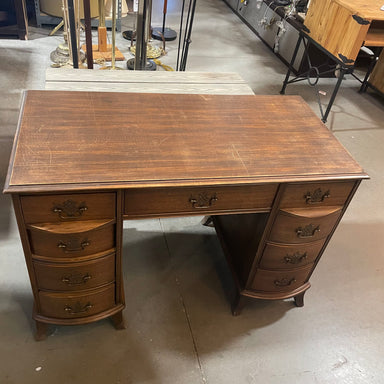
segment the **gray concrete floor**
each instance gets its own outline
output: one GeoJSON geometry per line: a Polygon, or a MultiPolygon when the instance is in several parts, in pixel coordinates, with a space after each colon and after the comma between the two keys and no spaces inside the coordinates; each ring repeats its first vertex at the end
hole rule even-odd
{"type": "MultiPolygon", "coordinates": [[[[381,241],[384,234],[384,181],[383,176],[384,100],[371,92],[361,95],[357,93],[360,84],[348,78],[343,84],[327,124],[334,134],[371,176],[371,180],[363,182],[313,276],[304,308],[295,308],[291,300],[276,302],[253,301],[244,310],[240,317],[232,317],[227,296],[224,289],[230,282],[219,244],[212,229],[201,226],[198,218],[191,218],[124,222],[124,272],[127,307],[124,312],[128,329],[116,332],[108,320],[85,326],[52,328],[52,334],[42,343],[33,340],[32,299],[28,277],[9,196],[0,195],[0,383],[188,383],[221,384],[225,383],[352,384],[380,384],[384,382],[384,365],[382,359],[384,340],[384,247],[381,241]]],[[[287,69],[220,0],[199,1],[196,14],[187,70],[212,72],[237,71],[250,85],[256,94],[278,94],[287,69]]],[[[0,40],[0,77],[2,88],[0,111],[0,184],[4,182],[23,89],[44,89],[45,69],[50,65],[49,54],[62,40],[62,35],[48,37],[49,28],[39,29],[31,28],[30,41],[0,40]]],[[[287,94],[301,94],[317,114],[318,110],[314,93],[304,83],[288,86],[287,94]]],[[[178,4],[170,1],[168,19],[170,28],[178,29],[178,4]]],[[[168,54],[160,60],[174,67],[177,46],[176,42],[167,45],[168,54]]],[[[127,54],[128,44],[118,33],[117,46],[127,54]]],[[[154,9],[153,24],[161,22],[161,4],[154,9]]],[[[124,29],[132,28],[132,16],[123,20],[124,29]]],[[[321,85],[327,91],[332,83],[328,80],[321,85]]]]}

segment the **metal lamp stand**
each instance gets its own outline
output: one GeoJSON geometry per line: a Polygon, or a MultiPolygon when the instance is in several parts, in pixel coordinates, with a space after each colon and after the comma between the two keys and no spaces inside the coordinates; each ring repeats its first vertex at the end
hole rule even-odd
{"type": "Polygon", "coordinates": [[[151,15],[152,5],[152,0],[139,0],[139,3],[137,15],[136,42],[136,47],[135,58],[131,59],[127,61],[127,68],[137,70],[156,70],[156,65],[153,61],[147,60],[147,46],[150,34],[151,15]]]}
{"type": "Polygon", "coordinates": [[[167,0],[164,0],[163,14],[163,18],[162,27],[153,27],[152,30],[152,37],[157,40],[160,40],[171,41],[176,39],[177,35],[176,31],[173,30],[165,27],[165,23],[167,11],[167,0]]]}

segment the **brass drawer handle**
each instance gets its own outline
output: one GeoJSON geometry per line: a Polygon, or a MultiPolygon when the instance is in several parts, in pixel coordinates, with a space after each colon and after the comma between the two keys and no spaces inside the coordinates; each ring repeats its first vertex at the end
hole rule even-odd
{"type": "Polygon", "coordinates": [[[314,228],[314,224],[310,224],[304,227],[305,228],[299,227],[297,230],[296,228],[296,233],[299,238],[310,238],[314,236],[318,232],[320,232],[320,227],[318,226],[314,228]]]}
{"type": "Polygon", "coordinates": [[[192,208],[197,209],[206,209],[211,207],[218,199],[215,193],[213,196],[209,196],[205,193],[200,193],[197,198],[191,197],[190,197],[189,201],[192,205],[192,208]]]}
{"type": "Polygon", "coordinates": [[[72,315],[74,315],[88,312],[93,306],[89,301],[84,307],[80,302],[78,302],[73,306],[75,307],[72,307],[68,305],[65,306],[64,309],[66,312],[72,315]]]}
{"type": "Polygon", "coordinates": [[[288,264],[298,264],[302,262],[307,259],[307,252],[302,253],[298,252],[297,252],[292,255],[287,254],[284,258],[284,262],[288,264]]]}
{"type": "Polygon", "coordinates": [[[64,276],[61,281],[66,284],[70,286],[82,285],[88,282],[92,277],[89,273],[84,274],[86,275],[76,274],[72,274],[68,276],[64,276]]]}
{"type": "Polygon", "coordinates": [[[289,278],[282,278],[284,279],[276,280],[274,282],[275,286],[280,287],[284,287],[289,286],[297,281],[296,280],[295,278],[287,279],[289,278]]]}
{"type": "Polygon", "coordinates": [[[82,203],[78,204],[74,201],[69,199],[70,200],[67,200],[61,204],[57,204],[53,207],[52,212],[57,213],[60,218],[64,220],[71,219],[75,219],[83,215],[83,213],[87,211],[89,209],[88,208],[85,204],[85,202],[80,202],[82,203]]]}
{"type": "Polygon", "coordinates": [[[87,240],[84,241],[79,244],[78,240],[71,240],[66,243],[64,242],[58,242],[60,243],[56,246],[59,248],[63,249],[65,253],[79,252],[84,250],[85,248],[86,247],[90,245],[90,242],[87,240]]]}
{"type": "Polygon", "coordinates": [[[329,190],[324,193],[322,192],[321,188],[317,188],[313,193],[309,192],[303,197],[306,199],[306,204],[318,204],[324,202],[325,199],[330,197],[331,196],[329,190]]]}

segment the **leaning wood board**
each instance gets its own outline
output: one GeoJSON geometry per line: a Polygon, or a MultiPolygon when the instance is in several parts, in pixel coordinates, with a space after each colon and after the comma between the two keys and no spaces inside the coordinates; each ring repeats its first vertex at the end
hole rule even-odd
{"type": "Polygon", "coordinates": [[[120,92],[149,93],[168,93],[213,94],[252,95],[253,91],[239,75],[235,73],[182,72],[171,72],[157,71],[153,72],[143,71],[102,71],[90,70],[58,69],[49,68],[46,72],[46,90],[86,91],[120,92]]]}
{"type": "Polygon", "coordinates": [[[375,66],[373,71],[369,79],[369,83],[375,87],[378,90],[383,93],[384,93],[384,49],[380,55],[379,59],[375,66]]]}

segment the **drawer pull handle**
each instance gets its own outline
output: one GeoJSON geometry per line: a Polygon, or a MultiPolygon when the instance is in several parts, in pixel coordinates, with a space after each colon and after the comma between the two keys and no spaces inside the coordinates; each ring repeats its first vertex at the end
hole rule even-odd
{"type": "Polygon", "coordinates": [[[90,245],[90,242],[87,240],[84,241],[79,244],[80,243],[76,240],[71,240],[66,243],[64,242],[59,242],[58,247],[59,248],[63,249],[65,253],[79,252],[84,250],[85,248],[86,247],[90,245]]]}
{"type": "Polygon", "coordinates": [[[72,315],[74,315],[88,312],[91,308],[92,310],[93,305],[89,302],[84,306],[79,302],[78,302],[73,306],[75,307],[72,307],[68,305],[64,307],[64,310],[68,313],[72,315]]]}
{"type": "Polygon", "coordinates": [[[62,278],[62,282],[70,286],[82,285],[88,282],[92,277],[88,272],[86,275],[76,274],[65,276],[62,278]]]}
{"type": "Polygon", "coordinates": [[[284,279],[276,280],[274,282],[275,286],[280,287],[284,287],[289,286],[297,281],[296,280],[295,278],[287,279],[289,278],[282,278],[284,279]]]}
{"type": "Polygon", "coordinates": [[[218,199],[215,193],[213,196],[209,196],[205,193],[200,193],[197,198],[191,197],[189,201],[194,209],[206,209],[211,207],[218,199]]]}
{"type": "Polygon", "coordinates": [[[318,226],[314,228],[314,224],[310,224],[304,227],[305,228],[300,227],[297,229],[296,230],[297,236],[300,238],[310,238],[314,236],[318,232],[320,232],[320,227],[318,226]]]}
{"type": "Polygon", "coordinates": [[[303,197],[306,199],[306,204],[318,204],[324,202],[325,199],[330,197],[330,192],[329,190],[324,193],[322,192],[321,188],[317,188],[313,193],[309,192],[303,197]]]}
{"type": "Polygon", "coordinates": [[[290,264],[298,264],[302,262],[307,259],[307,252],[303,253],[297,252],[295,254],[291,255],[287,254],[284,258],[285,263],[290,264]]]}
{"type": "Polygon", "coordinates": [[[67,200],[61,204],[57,204],[53,207],[52,212],[57,213],[60,218],[64,220],[71,219],[75,219],[83,215],[83,213],[87,211],[89,209],[88,208],[83,201],[79,204],[72,200],[67,200]]]}

